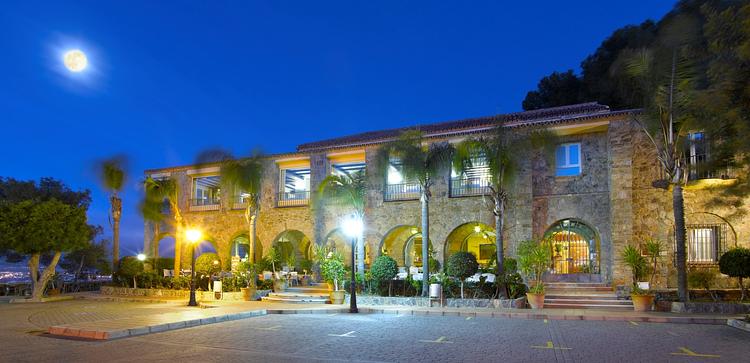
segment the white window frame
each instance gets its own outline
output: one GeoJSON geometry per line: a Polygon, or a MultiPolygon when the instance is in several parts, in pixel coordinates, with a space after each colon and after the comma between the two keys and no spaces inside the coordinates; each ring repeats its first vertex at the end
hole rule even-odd
{"type": "MultiPolygon", "coordinates": [[[[557,148],[564,147],[565,155],[564,164],[559,166],[556,158],[555,163],[555,173],[557,177],[557,168],[574,168],[578,167],[579,171],[577,175],[581,175],[583,171],[582,154],[582,147],[581,142],[573,142],[569,143],[558,144],[557,148]],[[570,150],[572,145],[577,145],[578,155],[578,164],[570,164],[570,150]]],[[[557,159],[557,152],[554,153],[557,159]]],[[[568,176],[573,176],[571,175],[565,175],[568,176]]]]}

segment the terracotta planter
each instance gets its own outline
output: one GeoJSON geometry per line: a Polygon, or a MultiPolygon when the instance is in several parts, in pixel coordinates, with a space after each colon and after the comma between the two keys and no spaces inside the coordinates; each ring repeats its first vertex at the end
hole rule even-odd
{"type": "Polygon", "coordinates": [[[651,311],[654,301],[655,296],[651,295],[635,295],[631,294],[631,298],[633,302],[634,311],[640,312],[651,311]]]}
{"type": "Polygon", "coordinates": [[[331,303],[334,304],[343,304],[345,297],[345,291],[341,290],[337,290],[339,291],[331,291],[330,294],[331,303]]]}
{"type": "Polygon", "coordinates": [[[256,288],[240,288],[242,295],[244,301],[252,301],[256,292],[256,288]]]}
{"type": "Polygon", "coordinates": [[[543,294],[526,293],[527,298],[528,302],[532,309],[542,309],[544,305],[544,301],[545,295],[543,294]]]}

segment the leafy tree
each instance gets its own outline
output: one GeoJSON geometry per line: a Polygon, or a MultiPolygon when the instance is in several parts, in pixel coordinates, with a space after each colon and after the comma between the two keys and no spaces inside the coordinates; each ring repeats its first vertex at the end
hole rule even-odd
{"type": "Polygon", "coordinates": [[[504,238],[503,233],[504,227],[505,207],[510,195],[510,187],[514,182],[522,163],[536,150],[542,149],[545,156],[551,156],[555,146],[553,134],[539,130],[530,130],[509,132],[499,125],[492,135],[488,137],[466,139],[456,146],[454,156],[453,167],[456,172],[462,175],[477,161],[482,159],[486,162],[489,169],[489,184],[485,196],[489,197],[490,202],[487,206],[495,217],[496,243],[496,252],[495,261],[500,261],[496,265],[496,276],[501,277],[504,273],[504,238]]]}
{"type": "Polygon", "coordinates": [[[196,274],[212,275],[217,273],[221,271],[221,262],[219,257],[216,253],[212,253],[204,253],[197,257],[196,262],[196,274]]]}
{"type": "Polygon", "coordinates": [[[48,281],[55,274],[55,268],[63,253],[85,247],[91,236],[91,227],[87,224],[86,213],[91,200],[89,191],[78,192],[70,189],[60,181],[50,178],[42,178],[38,183],[33,181],[19,181],[12,178],[0,178],[0,249],[9,250],[21,254],[30,256],[28,263],[33,287],[32,292],[32,299],[38,301],[42,298],[48,281]],[[45,254],[51,256],[46,268],[40,272],[39,267],[40,261],[45,254]]]}
{"type": "Polygon", "coordinates": [[[262,153],[258,152],[254,152],[249,158],[234,158],[229,154],[222,159],[220,173],[222,183],[227,191],[240,193],[239,198],[245,205],[244,217],[248,227],[248,233],[250,244],[250,261],[255,263],[256,259],[255,253],[256,249],[256,226],[261,204],[260,201],[262,186],[262,178],[264,170],[262,153]]]}
{"type": "Polygon", "coordinates": [[[565,72],[555,72],[541,79],[538,84],[537,90],[528,92],[522,103],[523,110],[533,110],[543,108],[561,106],[579,103],[586,102],[583,89],[583,82],[574,73],[572,69],[565,72]]]}
{"type": "Polygon", "coordinates": [[[117,264],[119,260],[120,226],[120,222],[122,214],[122,200],[119,195],[123,188],[126,177],[126,158],[121,155],[100,161],[97,166],[99,176],[100,180],[104,187],[110,194],[110,220],[113,233],[112,262],[113,271],[117,271],[117,264]]]}
{"type": "Polygon", "coordinates": [[[745,292],[746,290],[743,281],[744,278],[750,278],[750,249],[739,247],[740,248],[735,248],[728,251],[721,256],[719,262],[719,269],[721,273],[738,279],[738,283],[741,290],[741,294],[740,301],[744,300],[746,295],[745,292]]]}
{"type": "Polygon", "coordinates": [[[155,179],[149,176],[144,181],[145,196],[140,209],[144,219],[151,221],[155,226],[155,233],[152,239],[152,246],[154,246],[154,257],[158,256],[158,249],[157,242],[159,225],[165,218],[162,212],[165,201],[169,205],[173,221],[173,226],[175,242],[174,269],[176,273],[180,271],[181,267],[182,242],[184,238],[185,222],[179,207],[179,189],[177,181],[173,178],[155,179]]]}
{"type": "Polygon", "coordinates": [[[461,298],[464,299],[464,283],[465,279],[475,274],[478,270],[478,264],[475,255],[469,252],[457,252],[450,256],[446,264],[446,273],[450,276],[458,278],[461,283],[461,298]]]}
{"type": "Polygon", "coordinates": [[[326,282],[334,284],[336,292],[339,290],[339,282],[343,288],[343,282],[345,275],[346,270],[344,265],[341,259],[335,258],[327,258],[321,265],[321,274],[323,278],[326,282]]]}
{"type": "Polygon", "coordinates": [[[120,268],[115,274],[115,278],[122,283],[132,280],[133,284],[133,288],[137,288],[136,277],[144,271],[144,263],[140,261],[134,256],[125,256],[119,261],[118,265],[120,268]]]}
{"type": "Polygon", "coordinates": [[[386,255],[382,255],[375,259],[375,260],[371,266],[370,271],[374,280],[378,283],[378,285],[384,281],[389,281],[388,291],[390,297],[391,295],[392,285],[392,281],[394,277],[398,274],[398,268],[397,263],[394,259],[386,255]]]}
{"type": "MultiPolygon", "coordinates": [[[[343,207],[352,211],[353,216],[361,221],[364,221],[365,196],[367,188],[366,179],[366,175],[364,171],[359,171],[351,174],[333,174],[326,177],[321,183],[319,187],[319,193],[326,203],[343,207]]],[[[357,237],[357,269],[360,275],[364,277],[364,237],[361,235],[357,237]]]]}
{"type": "MultiPolygon", "coordinates": [[[[378,150],[377,158],[380,172],[384,179],[387,177],[388,168],[392,158],[397,158],[401,164],[403,176],[405,180],[417,182],[420,186],[421,192],[420,200],[421,204],[422,249],[423,273],[423,281],[429,281],[429,240],[429,201],[431,197],[431,188],[435,179],[443,169],[448,168],[453,152],[453,147],[447,143],[432,143],[428,145],[421,132],[417,130],[410,130],[402,133],[397,139],[386,144],[378,150]]],[[[422,296],[428,296],[428,284],[422,284],[422,296]]]]}
{"type": "Polygon", "coordinates": [[[97,226],[96,228],[92,228],[92,237],[86,247],[66,253],[62,258],[60,264],[65,270],[78,276],[80,275],[83,269],[95,269],[101,274],[110,274],[111,261],[109,261],[109,255],[107,247],[107,241],[103,240],[96,242],[93,237],[101,233],[101,227],[97,226]]]}

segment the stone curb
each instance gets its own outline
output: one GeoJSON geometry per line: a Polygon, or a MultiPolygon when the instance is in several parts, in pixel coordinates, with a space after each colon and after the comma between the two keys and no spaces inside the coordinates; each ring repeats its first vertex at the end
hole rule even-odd
{"type": "Polygon", "coordinates": [[[746,331],[746,332],[750,332],[750,323],[739,319],[727,319],[727,325],[728,325],[735,328],[746,331]]]}
{"type": "Polygon", "coordinates": [[[242,319],[265,315],[268,313],[263,309],[256,310],[206,317],[151,325],[108,329],[106,325],[116,325],[117,320],[124,320],[129,318],[106,321],[101,321],[103,326],[97,329],[76,327],[76,324],[54,326],[48,327],[48,334],[57,336],[72,337],[94,340],[107,340],[148,334],[184,328],[242,319]]]}
{"type": "Polygon", "coordinates": [[[50,302],[63,301],[74,300],[76,296],[67,295],[62,296],[58,296],[42,298],[40,301],[32,301],[31,299],[23,298],[15,298],[8,301],[13,304],[20,303],[41,303],[50,302]]]}

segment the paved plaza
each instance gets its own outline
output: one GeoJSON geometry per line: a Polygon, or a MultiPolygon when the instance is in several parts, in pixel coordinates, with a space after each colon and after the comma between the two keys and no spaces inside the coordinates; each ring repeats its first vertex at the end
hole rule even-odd
{"type": "Polygon", "coordinates": [[[108,341],[95,341],[52,337],[44,332],[51,325],[75,322],[117,319],[129,316],[149,316],[179,312],[186,308],[177,303],[141,303],[77,300],[43,304],[0,304],[2,350],[0,362],[79,361],[83,362],[182,361],[266,361],[275,362],[298,361],[356,361],[497,362],[606,361],[741,362],[750,357],[750,333],[722,325],[673,324],[626,321],[581,321],[383,314],[275,314],[108,341]]]}

